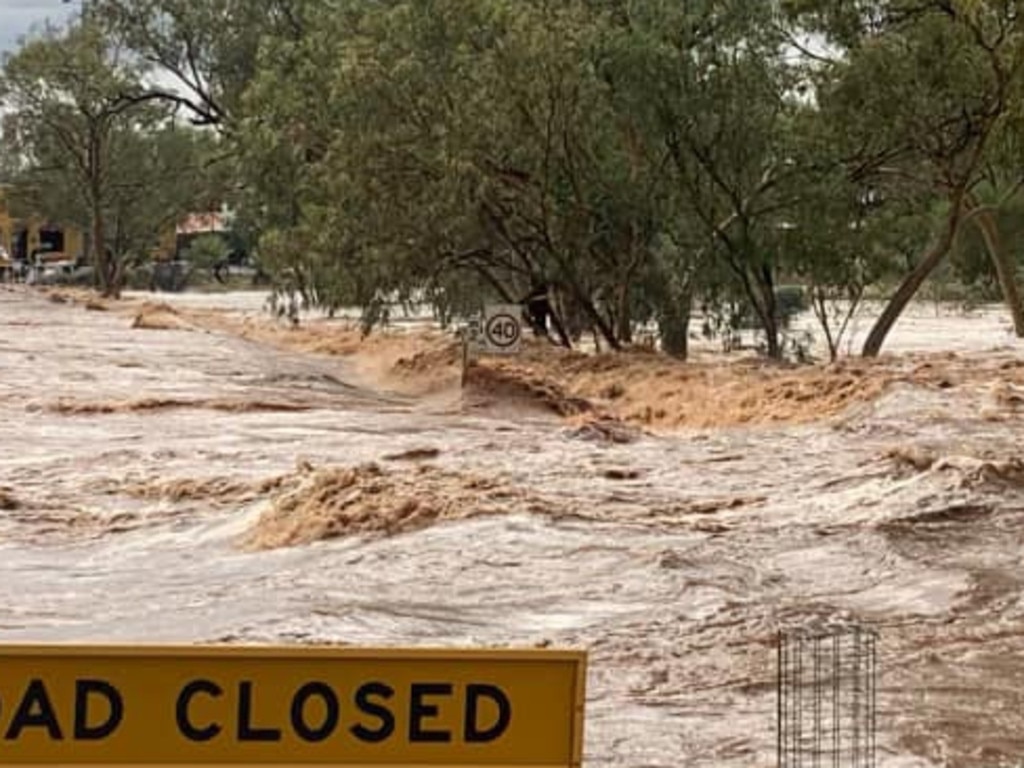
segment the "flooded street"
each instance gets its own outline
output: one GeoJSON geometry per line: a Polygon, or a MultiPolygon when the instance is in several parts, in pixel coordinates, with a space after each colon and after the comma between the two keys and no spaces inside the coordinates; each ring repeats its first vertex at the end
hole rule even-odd
{"type": "MultiPolygon", "coordinates": [[[[589,650],[586,766],[767,766],[775,764],[775,636],[780,628],[846,619],[865,621],[880,631],[879,759],[882,766],[992,766],[1024,756],[1024,346],[1012,347],[991,316],[907,319],[894,350],[959,349],[946,357],[898,356],[878,368],[904,377],[875,398],[813,423],[638,431],[635,440],[613,441],[538,409],[463,408],[457,396],[420,398],[372,386],[348,359],[272,347],[219,329],[133,329],[130,315],[51,302],[40,293],[0,290],[0,641],[339,643],[378,646],[565,646],[589,650]]],[[[256,300],[233,309],[258,311],[256,300]]]]}

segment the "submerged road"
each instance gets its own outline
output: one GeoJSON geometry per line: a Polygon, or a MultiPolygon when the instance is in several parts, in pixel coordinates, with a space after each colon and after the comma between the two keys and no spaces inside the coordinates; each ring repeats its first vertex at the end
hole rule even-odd
{"type": "MultiPolygon", "coordinates": [[[[781,628],[852,618],[880,630],[879,764],[972,766],[1024,754],[1024,493],[1010,469],[1024,437],[1024,413],[993,401],[990,387],[976,383],[939,390],[897,386],[875,403],[820,425],[646,435],[628,445],[596,442],[537,412],[497,417],[383,393],[361,385],[341,358],[283,352],[220,332],[134,329],[125,314],[52,303],[39,293],[0,289],[0,641],[16,642],[344,643],[377,646],[566,646],[590,651],[585,754],[587,766],[767,766],[775,764],[775,633],[781,628]],[[290,481],[301,485],[302,472],[377,464],[384,475],[415,486],[421,465],[387,458],[427,448],[431,504],[444,508],[438,523],[393,535],[362,535],[269,550],[250,547],[263,515],[290,481]],[[944,459],[917,470],[888,457],[893,450],[927,449],[944,459]]],[[[1020,363],[1010,352],[953,364],[989,367],[997,384],[1002,366],[1020,363]]],[[[293,514],[322,514],[305,505],[293,514]]]]}

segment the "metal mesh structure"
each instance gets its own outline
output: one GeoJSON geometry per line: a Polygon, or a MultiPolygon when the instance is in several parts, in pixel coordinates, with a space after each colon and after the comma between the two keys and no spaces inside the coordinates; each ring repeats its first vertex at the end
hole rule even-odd
{"type": "Polygon", "coordinates": [[[777,748],[779,768],[876,768],[876,731],[877,679],[876,633],[861,626],[844,626],[822,631],[797,630],[780,632],[778,648],[778,697],[777,748]]]}

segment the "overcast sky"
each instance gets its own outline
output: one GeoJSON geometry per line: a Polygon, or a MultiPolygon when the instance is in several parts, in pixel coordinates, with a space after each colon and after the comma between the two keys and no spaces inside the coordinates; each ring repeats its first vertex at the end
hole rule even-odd
{"type": "Polygon", "coordinates": [[[78,7],[80,0],[66,4],[59,0],[0,0],[0,51],[5,52],[15,47],[19,38],[29,32],[35,26],[41,25],[48,19],[55,22],[63,21],[78,7]]]}

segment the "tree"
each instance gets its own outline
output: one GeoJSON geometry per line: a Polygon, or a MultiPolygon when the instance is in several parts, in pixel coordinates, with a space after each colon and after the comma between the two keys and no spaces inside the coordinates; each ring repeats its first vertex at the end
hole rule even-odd
{"type": "Polygon", "coordinates": [[[211,210],[218,205],[223,193],[210,171],[221,150],[211,133],[191,129],[162,119],[148,125],[137,120],[131,128],[114,134],[112,138],[108,201],[106,215],[111,231],[108,242],[117,266],[118,282],[122,281],[126,269],[148,257],[164,235],[190,212],[211,210]]]}
{"type": "Polygon", "coordinates": [[[989,161],[982,170],[980,180],[965,197],[965,220],[973,224],[983,243],[1004,300],[1011,314],[1015,335],[1024,339],[1024,310],[1017,281],[1017,263],[1009,243],[1015,242],[1020,233],[1019,228],[1014,226],[1020,215],[1021,193],[1024,189],[1024,177],[1019,168],[1021,153],[1020,121],[1015,119],[1012,125],[1005,125],[992,143],[989,161]]]}
{"type": "Polygon", "coordinates": [[[726,282],[727,293],[743,297],[763,330],[771,358],[783,354],[775,287],[785,254],[777,248],[776,235],[790,208],[802,198],[805,177],[816,170],[800,164],[790,138],[803,107],[796,95],[798,72],[787,63],[773,5],[707,0],[688,4],[653,3],[628,7],[619,37],[617,74],[625,110],[642,115],[650,146],[660,148],[672,170],[676,224],[667,226],[691,242],[689,250],[703,272],[718,273],[726,282]]]}
{"type": "Polygon", "coordinates": [[[915,180],[945,202],[947,212],[930,245],[898,286],[868,336],[863,351],[865,356],[877,355],[895,322],[931,273],[947,256],[963,223],[972,190],[979,181],[992,138],[1006,119],[1022,64],[1021,47],[1022,16],[1017,2],[988,2],[984,0],[875,0],[837,4],[815,0],[796,0],[788,6],[803,23],[828,35],[833,45],[844,48],[844,59],[831,67],[830,80],[819,92],[825,111],[845,127],[850,172],[860,178],[893,175],[915,180]]]}
{"type": "Polygon", "coordinates": [[[101,31],[96,26],[76,25],[63,32],[51,28],[41,38],[28,42],[15,54],[6,58],[0,88],[0,97],[14,114],[8,125],[29,166],[42,166],[45,162],[66,171],[88,214],[91,251],[100,287],[104,295],[117,295],[119,288],[117,270],[108,248],[104,210],[108,201],[112,139],[115,133],[129,125],[134,113],[146,100],[139,95],[137,73],[121,61],[118,52],[110,49],[101,31]]]}
{"type": "Polygon", "coordinates": [[[304,0],[119,0],[91,0],[90,18],[105,29],[114,41],[131,51],[147,75],[145,93],[175,107],[183,108],[196,124],[210,126],[226,131],[231,129],[232,118],[237,115],[243,93],[256,73],[257,52],[264,37],[272,31],[294,37],[302,34],[303,28],[299,10],[304,0]]]}
{"type": "Polygon", "coordinates": [[[658,230],[656,209],[663,167],[632,151],[636,131],[627,114],[616,112],[609,96],[610,83],[597,70],[604,19],[585,3],[500,2],[495,0],[396,2],[373,6],[353,2],[300,41],[277,43],[248,96],[249,109],[259,117],[247,122],[241,141],[268,226],[262,249],[310,297],[323,304],[353,300],[372,311],[388,297],[423,295],[444,306],[474,285],[503,300],[517,300],[539,285],[553,286],[566,317],[579,317],[612,348],[631,338],[636,287],[658,230]],[[279,195],[286,184],[291,198],[279,195]]]}
{"type": "Polygon", "coordinates": [[[18,150],[21,160],[16,187],[38,213],[82,225],[90,234],[88,247],[99,289],[107,296],[118,296],[129,260],[149,253],[162,232],[199,201],[205,182],[203,165],[211,144],[208,138],[174,125],[140,86],[135,68],[125,63],[119,51],[109,48],[99,27],[76,25],[65,31],[49,30],[43,38],[30,42],[5,62],[2,86],[5,101],[13,110],[6,124],[6,139],[18,150]]]}

